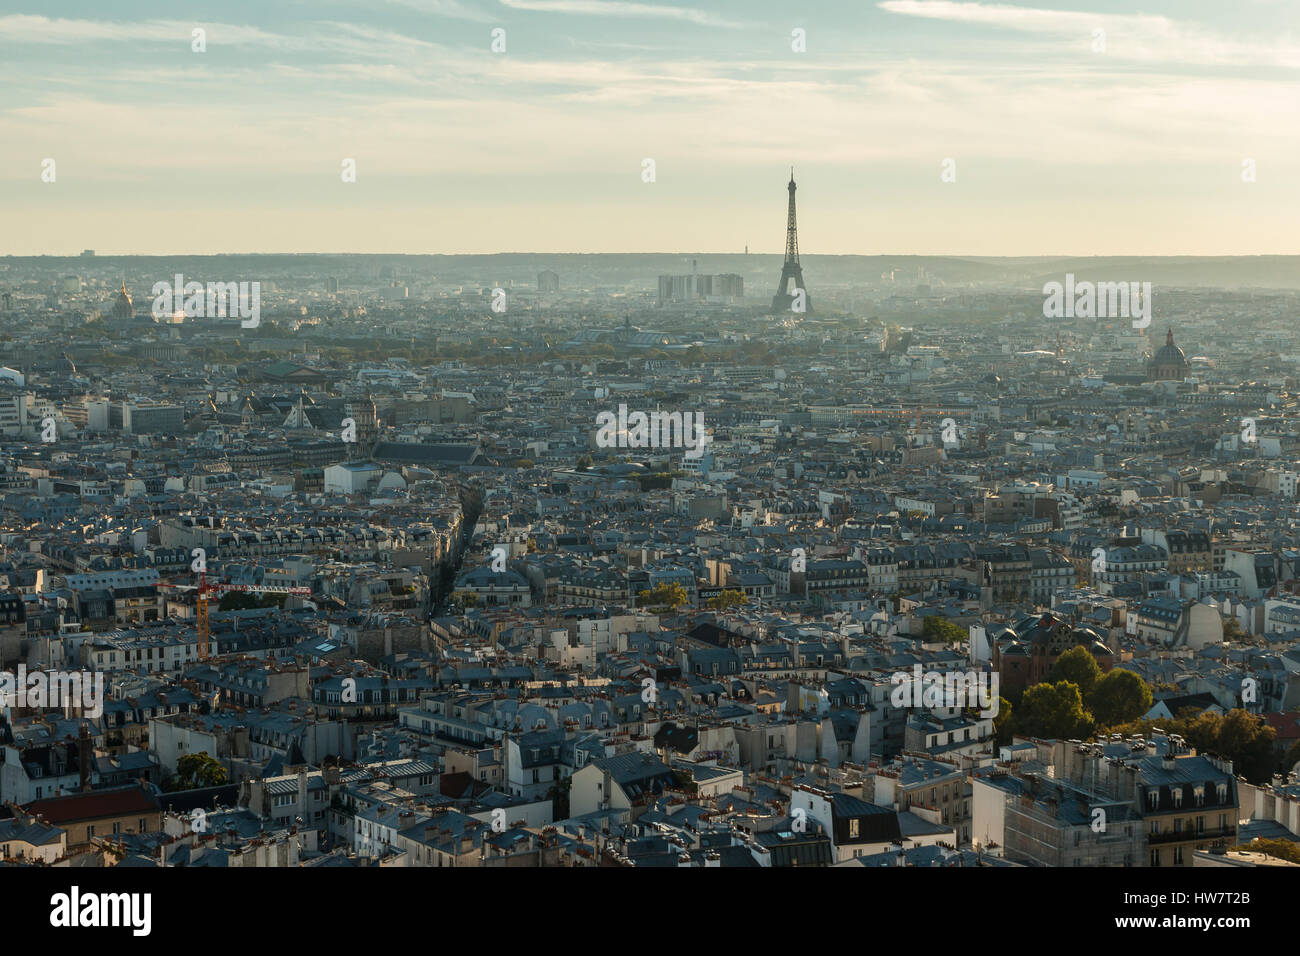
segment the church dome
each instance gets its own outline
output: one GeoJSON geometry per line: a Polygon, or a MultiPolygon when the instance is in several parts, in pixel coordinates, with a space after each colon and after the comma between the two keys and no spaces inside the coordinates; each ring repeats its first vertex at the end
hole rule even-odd
{"type": "Polygon", "coordinates": [[[134,313],[133,300],[127,292],[123,281],[118,295],[112,309],[112,317],[115,319],[130,319],[134,313]]]}
{"type": "Polygon", "coordinates": [[[1155,352],[1148,363],[1148,369],[1149,377],[1156,380],[1175,379],[1181,380],[1185,375],[1188,365],[1185,355],[1182,349],[1175,345],[1173,336],[1172,327],[1167,332],[1166,344],[1155,352]]]}

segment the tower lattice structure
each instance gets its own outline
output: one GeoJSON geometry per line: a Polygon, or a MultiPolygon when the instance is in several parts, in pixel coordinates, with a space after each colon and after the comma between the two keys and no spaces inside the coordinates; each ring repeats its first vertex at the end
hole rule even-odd
{"type": "Polygon", "coordinates": [[[813,312],[811,298],[805,286],[799,257],[796,214],[796,185],[792,169],[788,189],[789,193],[785,258],[777,291],[772,302],[772,312],[777,313],[791,310],[794,299],[794,290],[798,289],[804,292],[804,312],[809,313],[813,312]]]}

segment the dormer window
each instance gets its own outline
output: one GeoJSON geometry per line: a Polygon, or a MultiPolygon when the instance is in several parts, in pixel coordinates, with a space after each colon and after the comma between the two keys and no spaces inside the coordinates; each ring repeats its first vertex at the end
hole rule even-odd
{"type": "Polygon", "coordinates": [[[1194,791],[1195,806],[1200,807],[1204,805],[1204,798],[1205,792],[1203,786],[1197,786],[1194,791]]]}
{"type": "Polygon", "coordinates": [[[1182,803],[1183,793],[1181,789],[1172,789],[1171,794],[1174,808],[1177,809],[1181,808],[1182,803]]]}
{"type": "Polygon", "coordinates": [[[1148,790],[1148,808],[1153,810],[1157,808],[1159,804],[1159,793],[1156,789],[1148,790]]]}

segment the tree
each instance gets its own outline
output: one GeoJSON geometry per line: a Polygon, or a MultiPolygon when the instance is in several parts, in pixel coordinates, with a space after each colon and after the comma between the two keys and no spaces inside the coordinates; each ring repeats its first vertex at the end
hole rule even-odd
{"type": "Polygon", "coordinates": [[[1088,699],[1102,676],[1101,670],[1094,657],[1086,647],[1077,646],[1060,655],[1051,670],[1047,678],[1049,682],[1067,681],[1077,685],[1083,698],[1088,699]]]}
{"type": "Polygon", "coordinates": [[[996,742],[1000,745],[1011,744],[1014,734],[1013,705],[1005,698],[999,696],[997,713],[993,719],[996,742]]]}
{"type": "Polygon", "coordinates": [[[657,585],[652,589],[640,591],[638,595],[638,606],[643,607],[666,608],[674,612],[689,601],[689,597],[685,589],[681,584],[674,582],[666,582],[657,585]]]}
{"type": "Polygon", "coordinates": [[[177,762],[177,781],[180,789],[191,789],[223,785],[227,779],[227,770],[205,751],[181,756],[177,762]]]}
{"type": "Polygon", "coordinates": [[[1157,729],[1167,734],[1179,734],[1198,753],[1212,753],[1232,761],[1234,772],[1256,784],[1270,779],[1276,761],[1273,746],[1276,733],[1262,718],[1240,709],[1233,709],[1224,717],[1210,711],[1194,714],[1186,710],[1173,720],[1136,720],[1113,729],[1127,736],[1136,735],[1149,739],[1157,729]]]}
{"type": "Polygon", "coordinates": [[[1030,736],[1063,739],[1086,738],[1092,734],[1093,720],[1085,710],[1077,685],[1067,681],[1056,683],[1039,683],[1026,690],[1019,705],[1015,723],[1017,733],[1030,736]]]}
{"type": "MultiPolygon", "coordinates": [[[[1114,669],[1097,681],[1088,699],[1090,710],[1099,725],[1109,727],[1139,718],[1150,710],[1153,700],[1151,689],[1136,673],[1122,669],[1114,669]]],[[[1084,652],[1091,659],[1091,655],[1084,652]]]]}
{"type": "Polygon", "coordinates": [[[1257,838],[1250,843],[1240,845],[1233,849],[1240,851],[1257,852],[1293,863],[1300,864],[1300,845],[1289,840],[1257,838]]]}
{"type": "Polygon", "coordinates": [[[922,629],[922,640],[928,642],[941,641],[947,643],[958,643],[967,639],[967,634],[961,627],[938,615],[930,615],[925,617],[922,629]]]}
{"type": "Polygon", "coordinates": [[[1256,781],[1268,780],[1272,773],[1275,759],[1274,752],[1275,729],[1260,717],[1239,708],[1233,708],[1222,718],[1217,745],[1217,753],[1233,761],[1234,769],[1249,780],[1256,781]]]}
{"type": "Polygon", "coordinates": [[[1300,761],[1300,740],[1296,744],[1292,745],[1282,759],[1281,766],[1278,768],[1281,773],[1289,773],[1300,761]]]}
{"type": "Polygon", "coordinates": [[[1234,617],[1225,617],[1223,620],[1223,640],[1226,642],[1241,642],[1248,641],[1250,637],[1244,630],[1238,620],[1234,617]]]}
{"type": "Polygon", "coordinates": [[[725,589],[717,595],[707,600],[707,608],[724,611],[736,606],[748,604],[748,597],[742,590],[725,589]]]}
{"type": "Polygon", "coordinates": [[[591,468],[593,463],[591,456],[587,455],[583,455],[578,458],[576,465],[577,470],[585,472],[591,468]]]}

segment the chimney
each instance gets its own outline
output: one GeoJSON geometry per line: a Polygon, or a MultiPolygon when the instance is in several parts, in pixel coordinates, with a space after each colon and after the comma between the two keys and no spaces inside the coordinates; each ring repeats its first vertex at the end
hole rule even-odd
{"type": "Polygon", "coordinates": [[[84,721],[80,724],[78,744],[78,754],[80,785],[81,792],[87,792],[91,790],[90,782],[92,753],[93,749],[89,733],[89,726],[84,721]]]}

